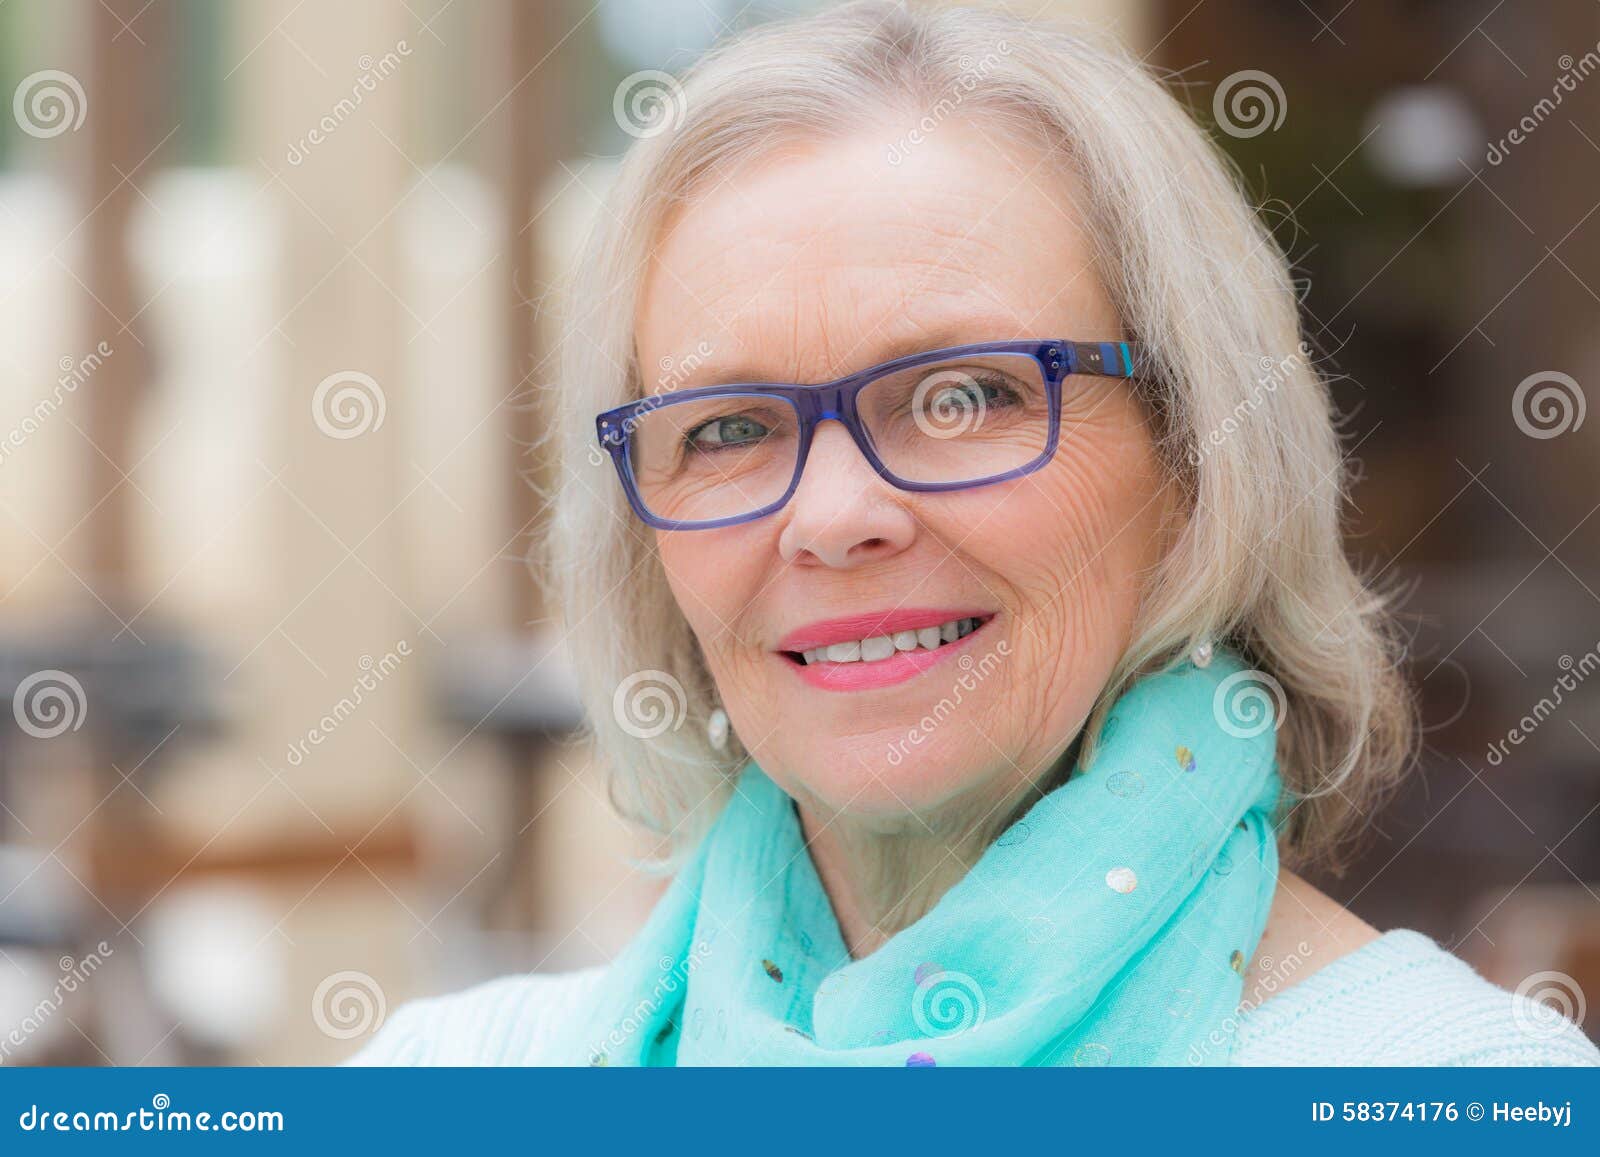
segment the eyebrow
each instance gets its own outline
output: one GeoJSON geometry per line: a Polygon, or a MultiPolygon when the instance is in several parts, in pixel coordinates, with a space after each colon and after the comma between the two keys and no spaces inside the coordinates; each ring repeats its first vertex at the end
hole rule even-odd
{"type": "MultiPolygon", "coordinates": [[[[1028,340],[1035,336],[1030,334],[1015,335],[1009,327],[997,321],[993,324],[967,319],[948,322],[924,335],[893,340],[878,346],[870,347],[874,356],[854,369],[834,377],[842,377],[910,355],[933,350],[992,341],[1028,340]]],[[[736,384],[818,384],[813,382],[796,383],[782,377],[764,373],[747,365],[739,364],[727,370],[705,375],[691,373],[673,389],[687,389],[736,384]]]]}

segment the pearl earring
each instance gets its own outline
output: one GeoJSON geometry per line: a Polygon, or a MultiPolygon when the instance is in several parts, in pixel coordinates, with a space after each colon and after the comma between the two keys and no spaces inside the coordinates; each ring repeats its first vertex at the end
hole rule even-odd
{"type": "Polygon", "coordinates": [[[708,717],[706,727],[708,740],[713,748],[719,751],[726,749],[730,728],[729,718],[724,709],[719,706],[712,711],[708,717]]]}
{"type": "Polygon", "coordinates": [[[1203,641],[1192,651],[1192,661],[1197,668],[1205,668],[1209,666],[1213,657],[1213,647],[1211,641],[1203,641]]]}

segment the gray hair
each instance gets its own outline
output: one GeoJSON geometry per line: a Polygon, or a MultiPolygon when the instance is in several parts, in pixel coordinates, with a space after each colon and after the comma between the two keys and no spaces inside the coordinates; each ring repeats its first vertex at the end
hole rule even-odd
{"type": "Polygon", "coordinates": [[[649,531],[634,519],[594,440],[594,414],[646,394],[632,339],[635,313],[652,246],[669,215],[707,182],[790,141],[840,135],[887,107],[914,107],[929,133],[948,115],[984,118],[1077,178],[1101,277],[1130,335],[1150,346],[1152,375],[1142,391],[1166,469],[1186,502],[1186,521],[1148,584],[1131,640],[1084,728],[1082,758],[1091,759],[1107,709],[1135,678],[1174,665],[1205,640],[1239,649],[1253,666],[1254,693],[1281,696],[1277,743],[1283,777],[1296,802],[1279,831],[1284,864],[1341,869],[1348,839],[1377,798],[1399,780],[1409,762],[1416,726],[1412,696],[1399,670],[1404,648],[1383,596],[1355,572],[1342,544],[1340,520],[1347,484],[1328,388],[1303,340],[1287,259],[1250,206],[1232,166],[1160,82],[1125,53],[1082,30],[973,7],[914,9],[890,0],[859,0],[811,17],[758,26],[716,45],[682,80],[679,120],[629,149],[572,274],[550,439],[560,477],[546,549],[547,577],[563,610],[595,744],[609,771],[613,804],[682,854],[713,819],[747,755],[734,736],[720,752],[705,737],[716,691],[691,631],[670,592],[649,531]]]}

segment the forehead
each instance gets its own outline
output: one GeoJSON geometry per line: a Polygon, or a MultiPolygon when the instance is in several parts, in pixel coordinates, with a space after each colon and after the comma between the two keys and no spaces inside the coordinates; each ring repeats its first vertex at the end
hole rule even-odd
{"type": "Polygon", "coordinates": [[[647,393],[734,380],[819,381],[837,377],[915,349],[1011,338],[1113,336],[1117,321],[1095,270],[1073,180],[1043,154],[974,123],[951,119],[916,138],[917,125],[890,121],[841,138],[792,147],[731,173],[697,195],[667,223],[652,255],[636,317],[635,340],[647,393]]]}

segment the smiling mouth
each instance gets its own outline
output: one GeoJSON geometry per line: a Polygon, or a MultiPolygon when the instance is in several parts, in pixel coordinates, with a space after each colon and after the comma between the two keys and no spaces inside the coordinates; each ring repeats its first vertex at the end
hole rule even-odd
{"type": "Polygon", "coordinates": [[[786,650],[778,652],[801,668],[823,664],[839,667],[857,664],[868,666],[891,659],[898,655],[932,652],[958,642],[981,628],[995,616],[991,614],[952,619],[937,625],[911,630],[905,630],[834,643],[803,651],[786,650]]]}

